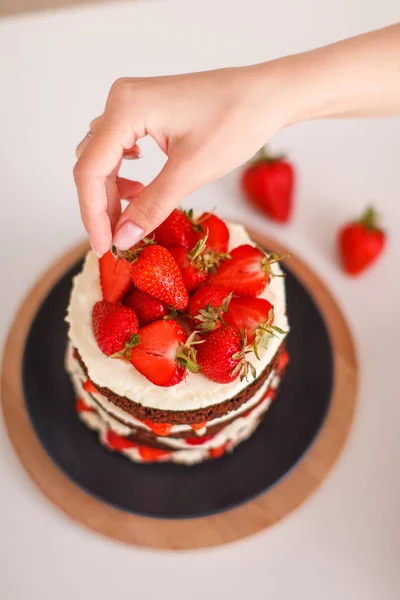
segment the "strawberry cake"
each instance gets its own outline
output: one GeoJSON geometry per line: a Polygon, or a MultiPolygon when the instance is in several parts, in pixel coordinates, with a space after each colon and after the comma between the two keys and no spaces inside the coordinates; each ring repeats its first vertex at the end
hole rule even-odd
{"type": "Polygon", "coordinates": [[[152,235],[128,251],[120,252],[113,248],[99,260],[92,250],[87,254],[82,270],[74,279],[66,320],[69,325],[69,341],[66,354],[66,368],[71,378],[76,395],[76,410],[81,420],[91,429],[97,432],[100,442],[110,451],[120,452],[134,462],[173,462],[188,465],[219,457],[232,450],[255,431],[275,397],[288,361],[284,343],[289,327],[286,311],[285,280],[276,255],[267,254],[252,241],[243,226],[224,222],[211,212],[198,215],[176,209],[152,235]]]}

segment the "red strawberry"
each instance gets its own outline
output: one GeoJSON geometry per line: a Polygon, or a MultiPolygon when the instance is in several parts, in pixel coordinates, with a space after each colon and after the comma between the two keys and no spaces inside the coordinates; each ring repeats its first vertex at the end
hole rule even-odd
{"type": "Polygon", "coordinates": [[[171,453],[168,451],[157,448],[155,448],[144,446],[139,446],[138,448],[140,456],[146,462],[157,462],[161,458],[169,456],[171,453]]]}
{"type": "Polygon", "coordinates": [[[226,311],[231,297],[230,290],[224,287],[216,285],[205,284],[198,289],[193,295],[190,300],[188,310],[188,314],[195,320],[197,328],[206,331],[211,331],[218,328],[222,322],[223,315],[226,311]]]}
{"type": "Polygon", "coordinates": [[[185,439],[186,443],[193,446],[200,445],[201,445],[210,440],[215,436],[213,435],[204,435],[206,436],[187,438],[185,439]]]}
{"type": "Polygon", "coordinates": [[[230,327],[246,334],[248,344],[253,343],[253,351],[259,359],[258,346],[267,348],[269,340],[273,336],[278,337],[277,334],[284,335],[285,331],[273,324],[274,318],[273,308],[270,302],[264,299],[251,297],[233,297],[229,305],[225,317],[225,321],[230,327]]]}
{"type": "Polygon", "coordinates": [[[283,373],[285,370],[289,362],[289,355],[285,348],[282,350],[279,358],[278,369],[277,369],[279,373],[283,373]]]}
{"type": "Polygon", "coordinates": [[[282,223],[288,221],[291,214],[293,199],[294,177],[294,169],[292,165],[281,157],[271,157],[267,155],[264,149],[263,149],[255,162],[249,165],[242,174],[241,187],[246,198],[258,209],[272,219],[282,223]]]}
{"type": "Polygon", "coordinates": [[[84,383],[83,387],[85,391],[91,394],[97,394],[98,392],[98,391],[90,379],[86,379],[84,383]]]}
{"type": "Polygon", "coordinates": [[[103,295],[103,299],[107,302],[118,303],[128,291],[132,285],[132,281],[130,271],[130,264],[123,259],[117,260],[109,250],[108,252],[99,259],[100,281],[103,295]]]}
{"type": "Polygon", "coordinates": [[[154,232],[155,239],[157,243],[167,248],[182,247],[188,250],[194,246],[196,242],[196,236],[191,221],[184,212],[175,208],[167,218],[154,232]]]}
{"type": "Polygon", "coordinates": [[[263,292],[272,275],[271,265],[281,259],[271,253],[268,258],[259,248],[246,244],[237,247],[230,252],[231,260],[224,261],[215,274],[210,274],[207,281],[211,284],[222,286],[234,292],[234,294],[241,296],[258,296],[263,292]]]}
{"type": "Polygon", "coordinates": [[[159,245],[153,245],[151,242],[141,247],[137,247],[132,251],[127,251],[122,254],[131,261],[131,276],[136,286],[140,289],[178,310],[183,311],[186,309],[189,299],[179,268],[174,258],[167,249],[159,245]]]}
{"type": "Polygon", "coordinates": [[[120,435],[109,429],[106,434],[106,441],[109,448],[116,451],[120,451],[132,448],[137,447],[136,443],[131,441],[127,438],[120,435]]]}
{"type": "Polygon", "coordinates": [[[196,352],[190,347],[191,341],[187,336],[183,328],[173,319],[156,321],[140,329],[140,343],[127,352],[127,357],[140,373],[156,385],[167,387],[175,385],[184,379],[187,367],[195,372],[199,370],[194,361],[196,352]]]}
{"type": "Polygon", "coordinates": [[[139,339],[137,335],[138,329],[138,319],[135,312],[131,309],[127,307],[113,304],[103,301],[99,301],[94,305],[92,313],[92,322],[94,334],[98,345],[102,352],[108,356],[114,355],[118,353],[123,353],[124,349],[138,343],[139,339]]]}
{"type": "Polygon", "coordinates": [[[338,241],[340,254],[343,268],[349,275],[358,275],[374,262],[384,250],[386,243],[386,233],[377,226],[377,216],[373,208],[369,207],[360,220],[351,223],[343,227],[339,232],[338,241]]]}
{"type": "Polygon", "coordinates": [[[249,369],[254,377],[256,375],[254,367],[245,360],[245,355],[244,348],[246,344],[244,339],[242,339],[238,332],[225,326],[222,326],[209,334],[201,345],[197,348],[197,362],[200,367],[201,373],[209,379],[218,383],[229,383],[233,381],[241,374],[241,379],[247,377],[249,369]]]}
{"type": "Polygon", "coordinates": [[[207,275],[206,271],[201,261],[196,260],[197,257],[192,258],[191,253],[188,253],[186,249],[176,247],[169,250],[179,266],[183,281],[188,292],[191,293],[197,289],[205,280],[207,275]]]}
{"type": "Polygon", "coordinates": [[[196,424],[191,424],[191,429],[195,431],[198,431],[206,427],[207,425],[207,421],[196,424]]]}
{"type": "Polygon", "coordinates": [[[209,452],[210,452],[210,457],[215,459],[220,457],[224,454],[226,450],[227,444],[225,444],[221,446],[216,448],[211,448],[209,452]]]}
{"type": "Polygon", "coordinates": [[[77,412],[94,412],[94,409],[86,405],[83,399],[79,397],[78,397],[76,401],[76,403],[75,407],[77,412]]]}
{"type": "Polygon", "coordinates": [[[172,427],[172,424],[169,424],[155,423],[151,421],[147,420],[142,420],[143,425],[144,424],[152,430],[156,435],[161,436],[168,436],[171,431],[172,427]]]}
{"type": "Polygon", "coordinates": [[[221,253],[226,253],[228,249],[229,239],[229,230],[225,222],[212,213],[205,212],[196,220],[195,229],[196,225],[201,227],[202,231],[197,231],[197,240],[202,240],[208,233],[208,237],[204,252],[206,253],[211,251],[215,251],[221,253]]]}
{"type": "Polygon", "coordinates": [[[139,325],[142,327],[152,322],[160,319],[169,314],[169,310],[166,304],[160,300],[139,289],[135,289],[128,293],[123,300],[123,304],[127,306],[135,311],[139,320],[139,325]]]}

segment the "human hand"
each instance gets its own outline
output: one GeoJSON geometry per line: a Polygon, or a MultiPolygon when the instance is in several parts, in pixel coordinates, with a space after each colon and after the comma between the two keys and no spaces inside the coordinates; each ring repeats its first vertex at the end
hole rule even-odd
{"type": "Polygon", "coordinates": [[[159,225],[185,197],[208,182],[216,179],[246,161],[287,121],[289,115],[279,91],[273,67],[266,74],[264,65],[262,78],[257,67],[220,70],[179,76],[142,79],[120,79],[112,86],[103,115],[91,123],[91,135],[83,140],[77,150],[78,161],[74,170],[83,221],[95,250],[100,256],[108,250],[112,242],[121,250],[129,248],[159,225]],[[123,157],[127,153],[134,157],[138,150],[136,141],[149,134],[169,158],[158,176],[145,188],[139,183],[117,177],[123,157]],[[121,216],[121,199],[132,200],[121,216]]]}

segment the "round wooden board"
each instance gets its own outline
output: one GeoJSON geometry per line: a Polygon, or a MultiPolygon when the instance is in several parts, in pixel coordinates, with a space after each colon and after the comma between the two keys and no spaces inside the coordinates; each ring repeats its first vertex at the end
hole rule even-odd
{"type": "MultiPolygon", "coordinates": [[[[45,452],[31,426],[24,402],[21,372],[24,346],[31,322],[44,297],[63,274],[79,260],[88,246],[84,243],[71,250],[48,270],[29,293],[17,314],[9,333],[2,366],[1,393],[4,418],[11,441],[26,471],[52,503],[77,522],[106,536],[129,544],[162,549],[194,549],[225,544],[248,536],[272,525],[291,512],[310,496],[324,478],[340,454],[349,433],[355,408],[357,387],[357,362],[353,340],[347,324],[337,304],[323,283],[305,264],[295,257],[290,258],[290,269],[311,293],[324,317],[328,327],[333,346],[335,369],[332,399],[326,420],[317,438],[305,456],[291,472],[263,495],[237,508],[216,515],[187,520],[169,520],[141,517],[117,509],[103,503],[80,489],[60,471],[45,452]]],[[[287,249],[263,235],[250,231],[252,238],[261,245],[280,255],[288,254],[287,249]]]]}

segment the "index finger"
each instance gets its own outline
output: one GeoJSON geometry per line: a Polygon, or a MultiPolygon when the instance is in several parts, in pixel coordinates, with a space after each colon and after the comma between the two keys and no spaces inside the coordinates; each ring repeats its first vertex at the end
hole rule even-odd
{"type": "Polygon", "coordinates": [[[94,131],[82,154],[74,167],[74,177],[77,188],[82,220],[91,242],[93,248],[98,255],[102,255],[110,248],[112,241],[112,231],[108,211],[120,201],[116,178],[120,163],[122,159],[124,149],[132,147],[136,142],[133,132],[128,132],[116,124],[108,122],[103,124],[94,131]]]}

